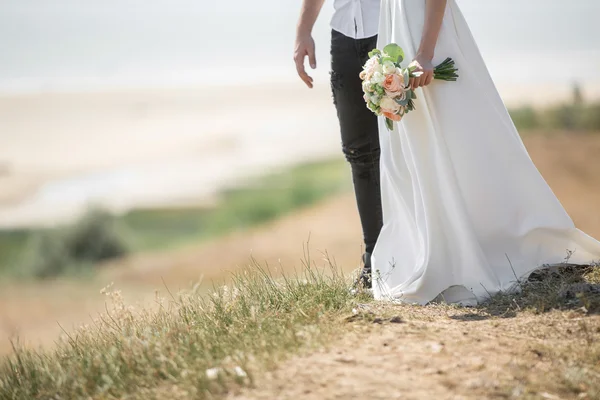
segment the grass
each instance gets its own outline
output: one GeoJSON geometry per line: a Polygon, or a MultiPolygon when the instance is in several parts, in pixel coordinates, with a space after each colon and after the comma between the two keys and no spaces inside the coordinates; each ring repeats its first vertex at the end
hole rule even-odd
{"type": "Polygon", "coordinates": [[[536,313],[543,313],[555,310],[583,310],[587,313],[600,313],[600,266],[578,266],[565,263],[564,266],[549,268],[532,274],[528,280],[520,283],[520,291],[516,293],[499,293],[482,306],[490,315],[502,316],[510,316],[520,311],[528,311],[536,313]]]}
{"type": "Polygon", "coordinates": [[[350,189],[350,181],[348,177],[348,167],[345,162],[338,160],[305,164],[247,182],[245,186],[227,190],[221,193],[217,206],[209,208],[200,208],[135,210],[123,216],[120,221],[134,234],[134,248],[140,251],[159,249],[176,246],[186,242],[209,238],[236,230],[245,229],[277,218],[289,212],[315,203],[331,195],[350,189]]]}
{"type": "Polygon", "coordinates": [[[134,210],[121,216],[114,217],[93,211],[72,226],[48,229],[0,231],[0,275],[11,277],[36,277],[40,278],[77,273],[90,270],[105,257],[90,259],[89,254],[100,254],[96,248],[99,241],[108,240],[114,248],[123,248],[122,252],[112,252],[116,258],[128,251],[137,252],[158,251],[217,236],[236,230],[246,229],[277,218],[289,212],[315,203],[329,196],[350,188],[347,165],[343,161],[336,160],[311,163],[294,167],[256,179],[248,181],[245,186],[226,190],[220,194],[217,205],[209,207],[174,208],[134,210]],[[86,257],[72,257],[71,252],[86,257]]]}
{"type": "Polygon", "coordinates": [[[26,230],[0,230],[0,273],[3,268],[18,263],[20,255],[21,255],[30,235],[30,232],[26,230]]]}
{"type": "Polygon", "coordinates": [[[509,109],[510,114],[516,127],[521,131],[537,131],[552,132],[557,131],[580,132],[600,132],[600,101],[585,103],[578,86],[574,86],[571,100],[556,105],[543,108],[534,108],[530,106],[509,109]]]}
{"type": "Polygon", "coordinates": [[[157,299],[158,309],[154,311],[134,310],[125,305],[119,292],[109,288],[104,291],[113,304],[106,313],[95,319],[92,326],[86,326],[64,337],[53,352],[40,352],[16,346],[14,354],[0,363],[0,399],[23,400],[56,398],[141,399],[164,398],[168,391],[168,398],[200,398],[210,398],[254,381],[255,372],[265,368],[270,368],[283,358],[299,349],[309,347],[337,333],[332,329],[341,314],[347,312],[357,300],[349,293],[346,278],[333,267],[328,271],[314,270],[308,263],[300,276],[275,279],[268,269],[256,265],[233,275],[232,286],[215,289],[212,295],[203,297],[196,294],[195,289],[174,295],[168,299],[157,299]]]}
{"type": "MultiPolygon", "coordinates": [[[[519,354],[505,372],[511,376],[500,382],[495,390],[511,393],[518,389],[523,398],[540,398],[538,394],[550,391],[568,398],[585,393],[591,398],[600,394],[600,380],[594,380],[599,373],[600,349],[598,320],[587,317],[596,312],[597,298],[584,297],[575,292],[566,296],[564,289],[582,281],[600,287],[600,272],[598,268],[574,269],[568,265],[523,283],[523,291],[515,294],[501,294],[475,309],[460,309],[445,305],[416,306],[375,303],[365,294],[352,295],[348,289],[348,279],[333,266],[326,270],[317,270],[307,260],[298,274],[276,278],[277,273],[255,264],[234,274],[229,287],[214,288],[213,293],[201,296],[197,293],[198,287],[163,298],[157,297],[155,310],[134,309],[124,304],[120,292],[109,287],[105,291],[111,306],[91,324],[71,333],[66,332],[52,351],[32,350],[15,345],[14,353],[0,362],[0,400],[75,398],[106,399],[217,398],[255,383],[265,370],[273,369],[295,353],[331,343],[348,331],[347,323],[369,326],[401,323],[409,333],[422,332],[430,341],[438,332],[464,331],[466,323],[487,325],[470,325],[487,340],[510,338],[521,347],[507,350],[519,354]]],[[[465,336],[459,333],[460,341],[447,345],[458,346],[465,336]]]]}

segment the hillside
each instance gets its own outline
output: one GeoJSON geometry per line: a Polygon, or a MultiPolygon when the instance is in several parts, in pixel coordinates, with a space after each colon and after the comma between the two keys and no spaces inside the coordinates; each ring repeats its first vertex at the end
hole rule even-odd
{"type": "MultiPolygon", "coordinates": [[[[436,398],[599,398],[600,388],[591,384],[600,381],[600,317],[594,307],[573,307],[556,293],[562,281],[546,293],[534,292],[528,297],[508,302],[504,299],[490,306],[469,310],[442,306],[420,307],[376,305],[366,300],[343,299],[340,306],[311,321],[324,335],[300,347],[300,354],[282,362],[290,353],[268,360],[268,374],[261,367],[249,368],[256,389],[242,389],[232,386],[229,397],[243,399],[302,398],[423,398],[415,386],[434,394],[436,398]]],[[[104,297],[98,291],[110,281],[122,290],[127,301],[138,302],[145,308],[156,308],[154,288],[168,296],[164,285],[174,292],[202,279],[200,290],[206,292],[212,287],[211,281],[222,282],[230,278],[232,272],[248,264],[251,256],[262,265],[269,265],[273,272],[301,270],[307,241],[313,263],[320,267],[328,265],[327,256],[347,273],[356,268],[361,254],[359,227],[352,195],[348,194],[327,200],[314,207],[297,212],[255,229],[237,232],[202,244],[159,253],[136,256],[107,266],[95,278],[88,281],[58,280],[52,284],[17,284],[3,287],[0,291],[0,351],[9,352],[9,336],[18,332],[22,343],[52,345],[62,329],[90,322],[92,316],[104,309],[104,297]]],[[[558,135],[550,138],[538,136],[526,137],[525,142],[541,172],[580,228],[593,236],[600,237],[600,156],[600,136],[558,135]]],[[[151,390],[156,398],[188,398],[184,389],[168,379],[166,384],[151,390]]],[[[599,273],[587,271],[587,279],[600,284],[599,273]]],[[[152,398],[141,392],[133,390],[132,398],[152,398]]],[[[597,298],[590,299],[580,301],[593,306],[597,298]]],[[[578,277],[566,276],[567,281],[577,281],[578,277]]]]}

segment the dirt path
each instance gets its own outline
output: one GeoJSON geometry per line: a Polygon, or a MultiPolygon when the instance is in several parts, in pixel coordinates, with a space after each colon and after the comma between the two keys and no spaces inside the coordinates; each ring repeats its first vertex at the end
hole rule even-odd
{"type": "MultiPolygon", "coordinates": [[[[598,344],[593,351],[591,343],[600,339],[600,316],[584,317],[576,312],[565,313],[555,312],[542,315],[522,315],[512,318],[493,318],[484,312],[439,306],[419,307],[385,305],[361,312],[381,316],[375,322],[351,321],[347,323],[348,333],[329,347],[289,360],[276,370],[257,380],[254,388],[245,389],[239,394],[230,396],[229,400],[274,399],[491,399],[516,398],[549,399],[580,398],[599,398],[600,393],[575,394],[564,390],[565,386],[577,388],[592,379],[600,379],[600,367],[584,376],[579,369],[582,356],[600,351],[598,344]]],[[[360,313],[355,319],[361,319],[360,313]]]]}

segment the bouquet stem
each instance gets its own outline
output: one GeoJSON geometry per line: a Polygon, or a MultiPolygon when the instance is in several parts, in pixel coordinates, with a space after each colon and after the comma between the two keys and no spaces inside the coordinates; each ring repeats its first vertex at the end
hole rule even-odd
{"type": "Polygon", "coordinates": [[[446,58],[441,64],[434,68],[434,79],[448,81],[456,81],[458,77],[458,70],[455,66],[455,62],[450,58],[446,58]]]}

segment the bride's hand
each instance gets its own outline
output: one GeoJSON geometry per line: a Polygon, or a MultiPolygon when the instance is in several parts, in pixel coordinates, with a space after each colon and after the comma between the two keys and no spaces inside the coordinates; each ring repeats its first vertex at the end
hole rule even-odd
{"type": "Polygon", "coordinates": [[[410,85],[413,90],[419,87],[423,87],[429,85],[433,81],[433,77],[434,67],[432,63],[432,58],[419,54],[415,58],[408,66],[415,66],[416,68],[413,73],[414,74],[418,75],[418,76],[410,78],[410,85]]]}

